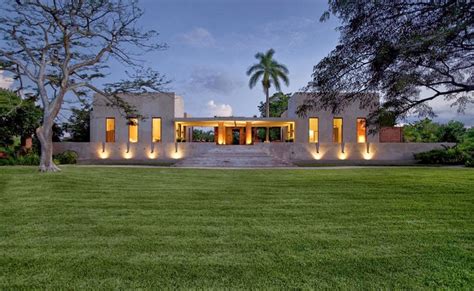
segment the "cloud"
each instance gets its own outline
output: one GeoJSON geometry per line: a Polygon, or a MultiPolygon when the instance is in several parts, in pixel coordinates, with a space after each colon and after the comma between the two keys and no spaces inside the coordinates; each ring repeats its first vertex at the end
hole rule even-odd
{"type": "Polygon", "coordinates": [[[207,69],[196,69],[191,73],[190,78],[187,85],[191,91],[204,91],[212,93],[223,94],[229,94],[239,87],[243,85],[243,80],[238,80],[230,75],[222,72],[217,72],[211,71],[207,69]]]}
{"type": "Polygon", "coordinates": [[[196,27],[191,30],[191,31],[181,34],[178,38],[181,42],[190,46],[202,48],[214,47],[216,42],[213,36],[209,31],[204,28],[200,27],[196,27]]]}
{"type": "Polygon", "coordinates": [[[8,77],[4,75],[4,71],[0,70],[0,88],[9,89],[13,83],[14,82],[13,78],[8,77]]]}
{"type": "Polygon", "coordinates": [[[206,105],[207,105],[207,110],[208,116],[218,116],[222,117],[227,116],[232,116],[232,109],[231,105],[227,104],[216,104],[214,100],[210,100],[206,105]]]}
{"type": "Polygon", "coordinates": [[[441,98],[439,98],[427,103],[432,107],[432,108],[436,116],[434,119],[435,120],[442,123],[445,123],[451,120],[455,120],[463,122],[467,126],[474,126],[474,104],[467,104],[465,111],[461,113],[457,111],[457,106],[451,106],[451,102],[445,100],[441,98]]]}

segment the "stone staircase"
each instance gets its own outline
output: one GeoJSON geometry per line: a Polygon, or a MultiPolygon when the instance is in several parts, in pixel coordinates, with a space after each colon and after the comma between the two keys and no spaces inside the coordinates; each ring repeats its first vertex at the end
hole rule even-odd
{"type": "Polygon", "coordinates": [[[183,159],[175,164],[176,167],[234,167],[238,168],[267,167],[269,168],[274,167],[290,167],[295,166],[288,162],[268,154],[262,147],[241,145],[223,145],[211,149],[207,152],[200,155],[183,159]]]}

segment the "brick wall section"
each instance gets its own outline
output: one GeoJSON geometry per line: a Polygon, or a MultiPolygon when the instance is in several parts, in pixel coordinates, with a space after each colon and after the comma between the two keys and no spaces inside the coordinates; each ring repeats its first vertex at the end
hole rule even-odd
{"type": "Polygon", "coordinates": [[[383,127],[380,129],[379,136],[379,141],[382,143],[399,143],[403,142],[403,127],[383,127]]]}

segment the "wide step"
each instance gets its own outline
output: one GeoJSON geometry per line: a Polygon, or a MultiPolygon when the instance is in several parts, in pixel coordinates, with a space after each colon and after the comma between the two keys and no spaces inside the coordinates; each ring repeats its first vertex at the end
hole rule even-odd
{"type": "Polygon", "coordinates": [[[241,167],[247,168],[258,167],[289,167],[293,166],[292,164],[277,158],[269,155],[262,149],[251,146],[218,146],[201,155],[183,159],[174,165],[177,167],[241,167]]]}

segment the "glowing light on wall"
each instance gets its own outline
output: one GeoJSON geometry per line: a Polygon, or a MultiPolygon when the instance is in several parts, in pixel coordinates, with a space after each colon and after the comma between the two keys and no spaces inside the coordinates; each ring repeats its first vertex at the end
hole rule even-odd
{"type": "Polygon", "coordinates": [[[366,145],[366,150],[364,154],[363,152],[363,156],[365,160],[369,160],[373,158],[374,154],[373,153],[370,149],[370,143],[367,142],[366,145]]]}
{"type": "Polygon", "coordinates": [[[98,152],[99,157],[102,159],[107,159],[109,157],[109,153],[106,150],[106,146],[105,142],[102,142],[102,145],[98,152]]]}
{"type": "Polygon", "coordinates": [[[345,160],[347,158],[347,154],[342,152],[338,154],[338,158],[341,160],[345,160]]]}
{"type": "Polygon", "coordinates": [[[99,153],[98,153],[100,158],[103,159],[107,159],[109,157],[109,153],[106,151],[101,151],[103,150],[99,151],[99,153]]]}
{"type": "Polygon", "coordinates": [[[155,159],[157,157],[157,153],[155,152],[149,152],[148,154],[148,158],[151,159],[155,159]]]}
{"type": "Polygon", "coordinates": [[[127,159],[131,159],[133,156],[132,152],[131,151],[127,151],[129,152],[125,152],[123,155],[123,158],[127,159]]]}
{"type": "Polygon", "coordinates": [[[317,160],[320,160],[321,159],[323,155],[320,153],[313,153],[313,158],[317,160]]]}
{"type": "Polygon", "coordinates": [[[183,156],[181,152],[174,152],[172,153],[171,154],[171,158],[176,159],[181,159],[183,156]]]}
{"type": "Polygon", "coordinates": [[[365,160],[369,160],[373,158],[373,153],[364,153],[363,156],[365,160]]]}

